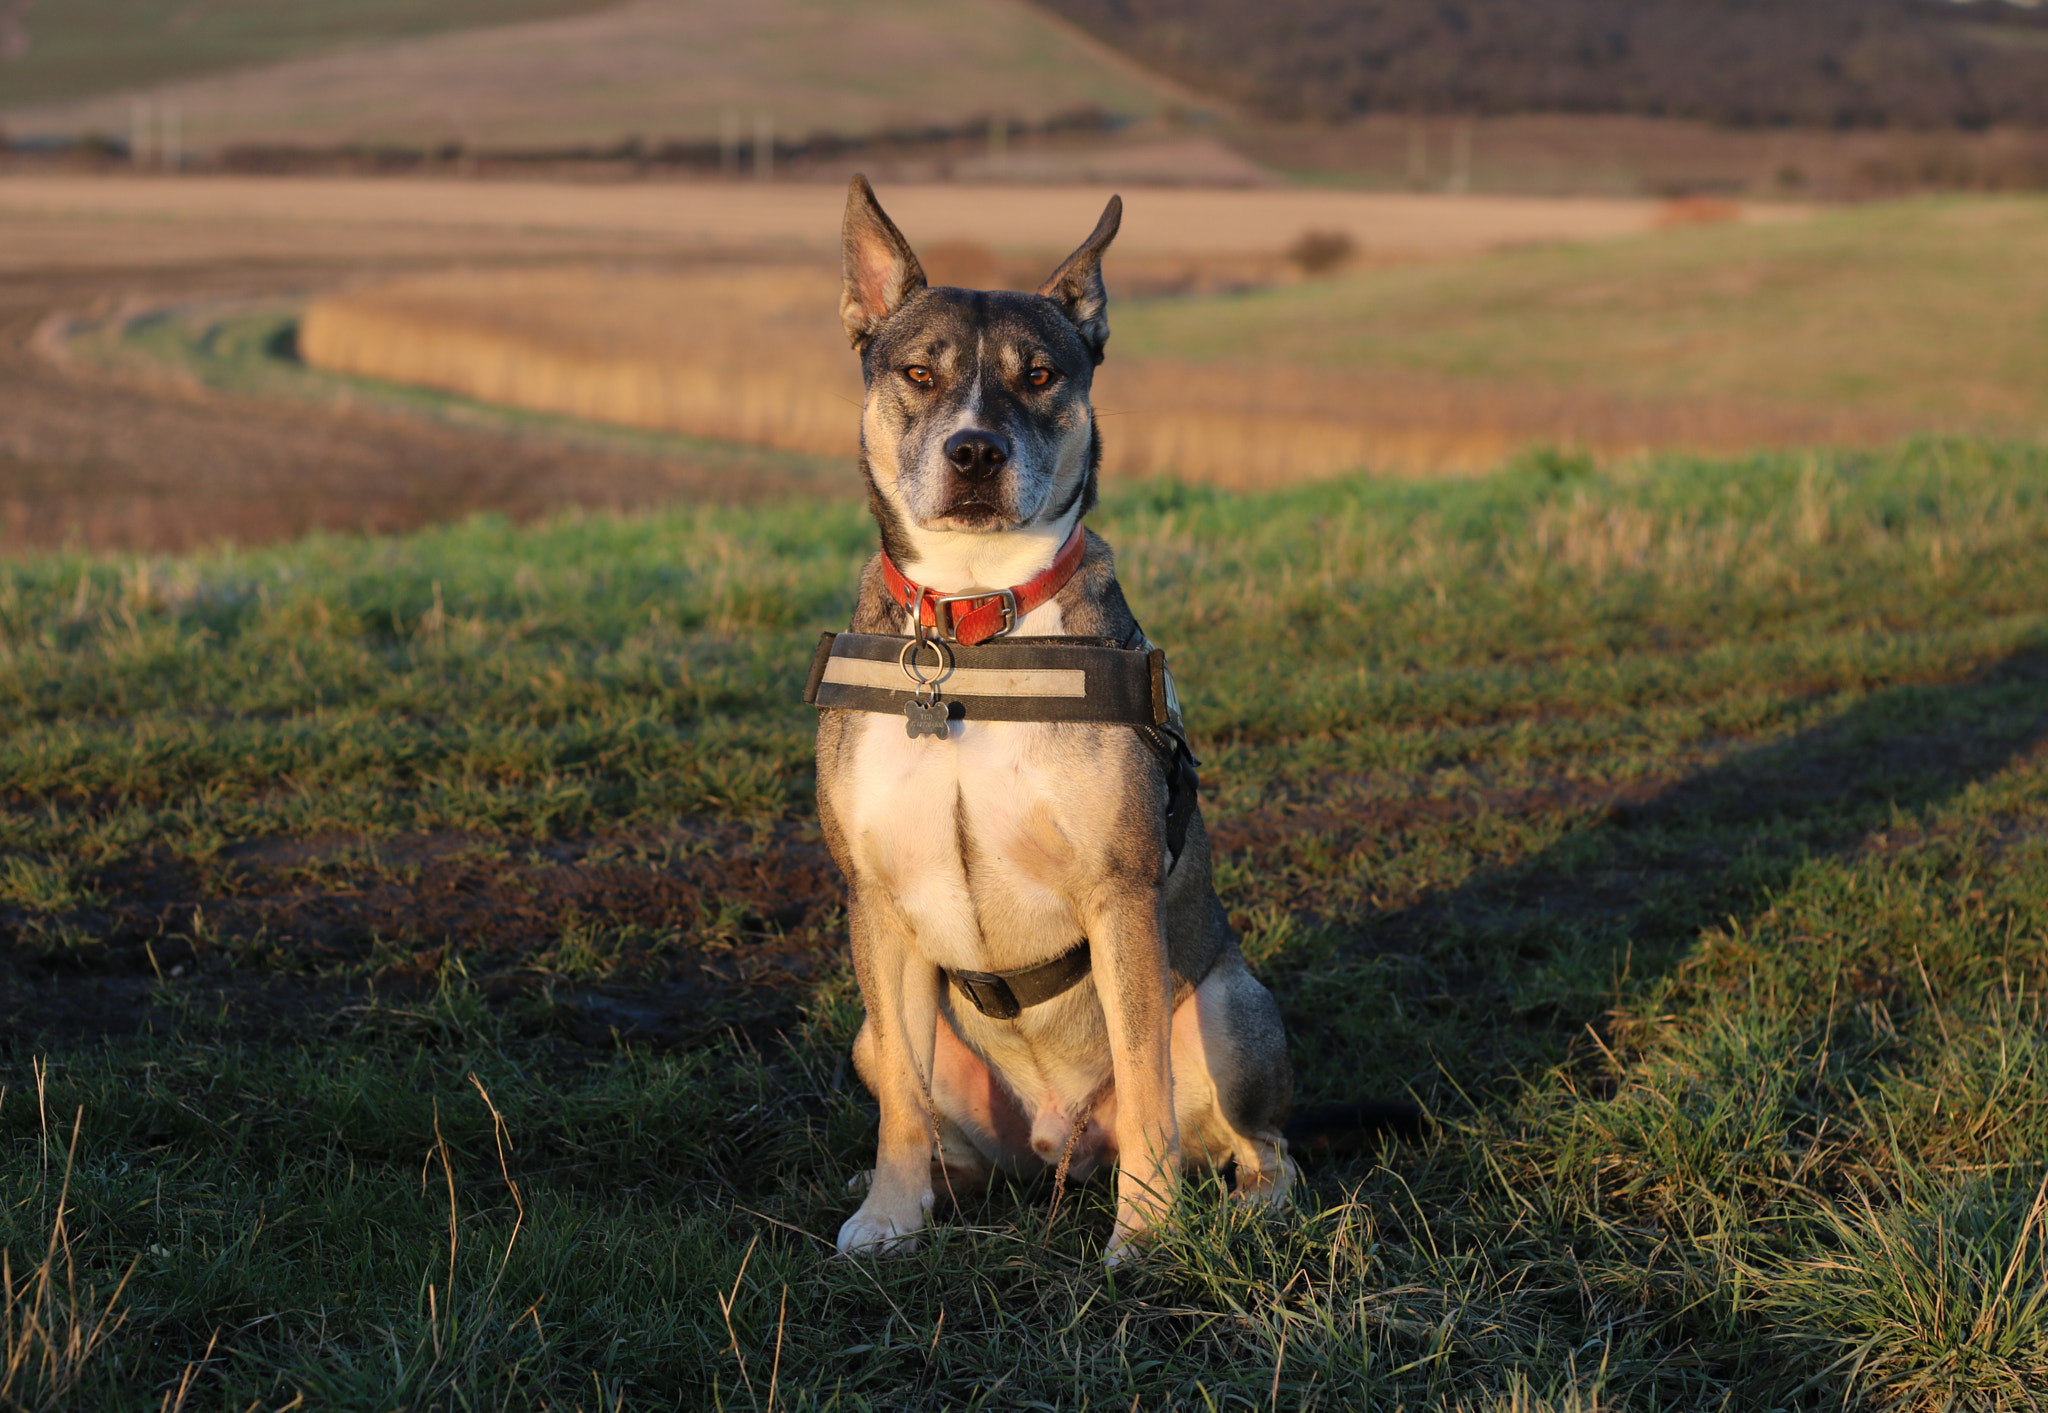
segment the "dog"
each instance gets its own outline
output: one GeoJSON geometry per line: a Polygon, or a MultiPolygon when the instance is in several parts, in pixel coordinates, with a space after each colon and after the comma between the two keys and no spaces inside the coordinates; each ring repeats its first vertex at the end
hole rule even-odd
{"type": "Polygon", "coordinates": [[[912,1247],[941,1189],[1054,1169],[1077,1180],[1116,1164],[1112,1262],[1169,1216],[1185,1172],[1234,1168],[1234,1193],[1257,1203],[1283,1202],[1296,1175],[1284,1130],[1294,1087],[1278,1006],[1249,970],[1212,883],[1209,850],[1170,676],[1125,603],[1110,547],[1081,524],[1095,504],[1102,447],[1089,395],[1109,334],[1101,261],[1121,222],[1121,199],[1035,293],[930,287],[910,245],[857,175],[844,213],[842,318],[865,375],[860,464],[882,548],[864,570],[848,635],[828,635],[813,666],[819,815],[826,843],[847,881],[852,955],[866,1015],[853,1049],[857,1072],[880,1106],[876,1161],[863,1202],[837,1234],[842,1253],[912,1247]],[[981,673],[986,695],[943,698],[981,673]]]}

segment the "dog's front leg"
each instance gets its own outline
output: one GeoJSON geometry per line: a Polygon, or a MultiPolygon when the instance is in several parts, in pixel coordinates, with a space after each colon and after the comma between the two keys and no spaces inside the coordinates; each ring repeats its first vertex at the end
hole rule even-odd
{"type": "Polygon", "coordinates": [[[931,1178],[935,1124],[932,1083],[941,972],[917,952],[909,923],[889,899],[857,884],[850,889],[849,928],[857,977],[868,1017],[855,1052],[863,1076],[878,1101],[880,1116],[876,1167],[866,1200],[840,1230],[836,1244],[842,1253],[910,1248],[934,1202],[931,1178]]]}
{"type": "Polygon", "coordinates": [[[1116,1096],[1115,1134],[1118,1151],[1116,1223],[1105,1256],[1113,1265],[1127,1242],[1167,1216],[1180,1186],[1181,1158],[1172,1087],[1170,1052],[1172,982],[1157,890],[1117,886],[1103,889],[1086,919],[1090,939],[1097,941],[1095,983],[1105,1017],[1116,1096]]]}

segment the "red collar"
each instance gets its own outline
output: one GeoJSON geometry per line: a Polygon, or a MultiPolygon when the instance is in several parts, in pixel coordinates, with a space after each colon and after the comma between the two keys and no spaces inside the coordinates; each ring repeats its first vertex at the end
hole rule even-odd
{"type": "Polygon", "coordinates": [[[971,646],[1012,631],[1025,615],[1057,595],[1080,566],[1085,552],[1085,536],[1078,522],[1049,567],[1022,585],[996,591],[947,595],[909,581],[884,550],[881,566],[893,600],[907,610],[915,603],[920,624],[939,629],[940,635],[971,646]]]}

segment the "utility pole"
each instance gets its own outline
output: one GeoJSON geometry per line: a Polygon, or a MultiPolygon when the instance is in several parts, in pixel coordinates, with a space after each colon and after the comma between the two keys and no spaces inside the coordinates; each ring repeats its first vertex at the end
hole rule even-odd
{"type": "Polygon", "coordinates": [[[1470,122],[1461,122],[1453,128],[1453,147],[1452,172],[1449,189],[1454,194],[1467,194],[1471,186],[1473,126],[1470,122]]]}

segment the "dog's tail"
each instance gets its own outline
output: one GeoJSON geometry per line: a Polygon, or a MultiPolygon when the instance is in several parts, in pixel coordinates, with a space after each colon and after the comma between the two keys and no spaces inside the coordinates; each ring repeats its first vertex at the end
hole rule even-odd
{"type": "Polygon", "coordinates": [[[1298,1153],[1332,1155],[1362,1150],[1370,1140],[1383,1135],[1410,1141],[1426,1136],[1432,1122],[1417,1104],[1395,1100],[1378,1100],[1327,1106],[1297,1112],[1289,1118],[1281,1130],[1291,1149],[1298,1153]]]}

